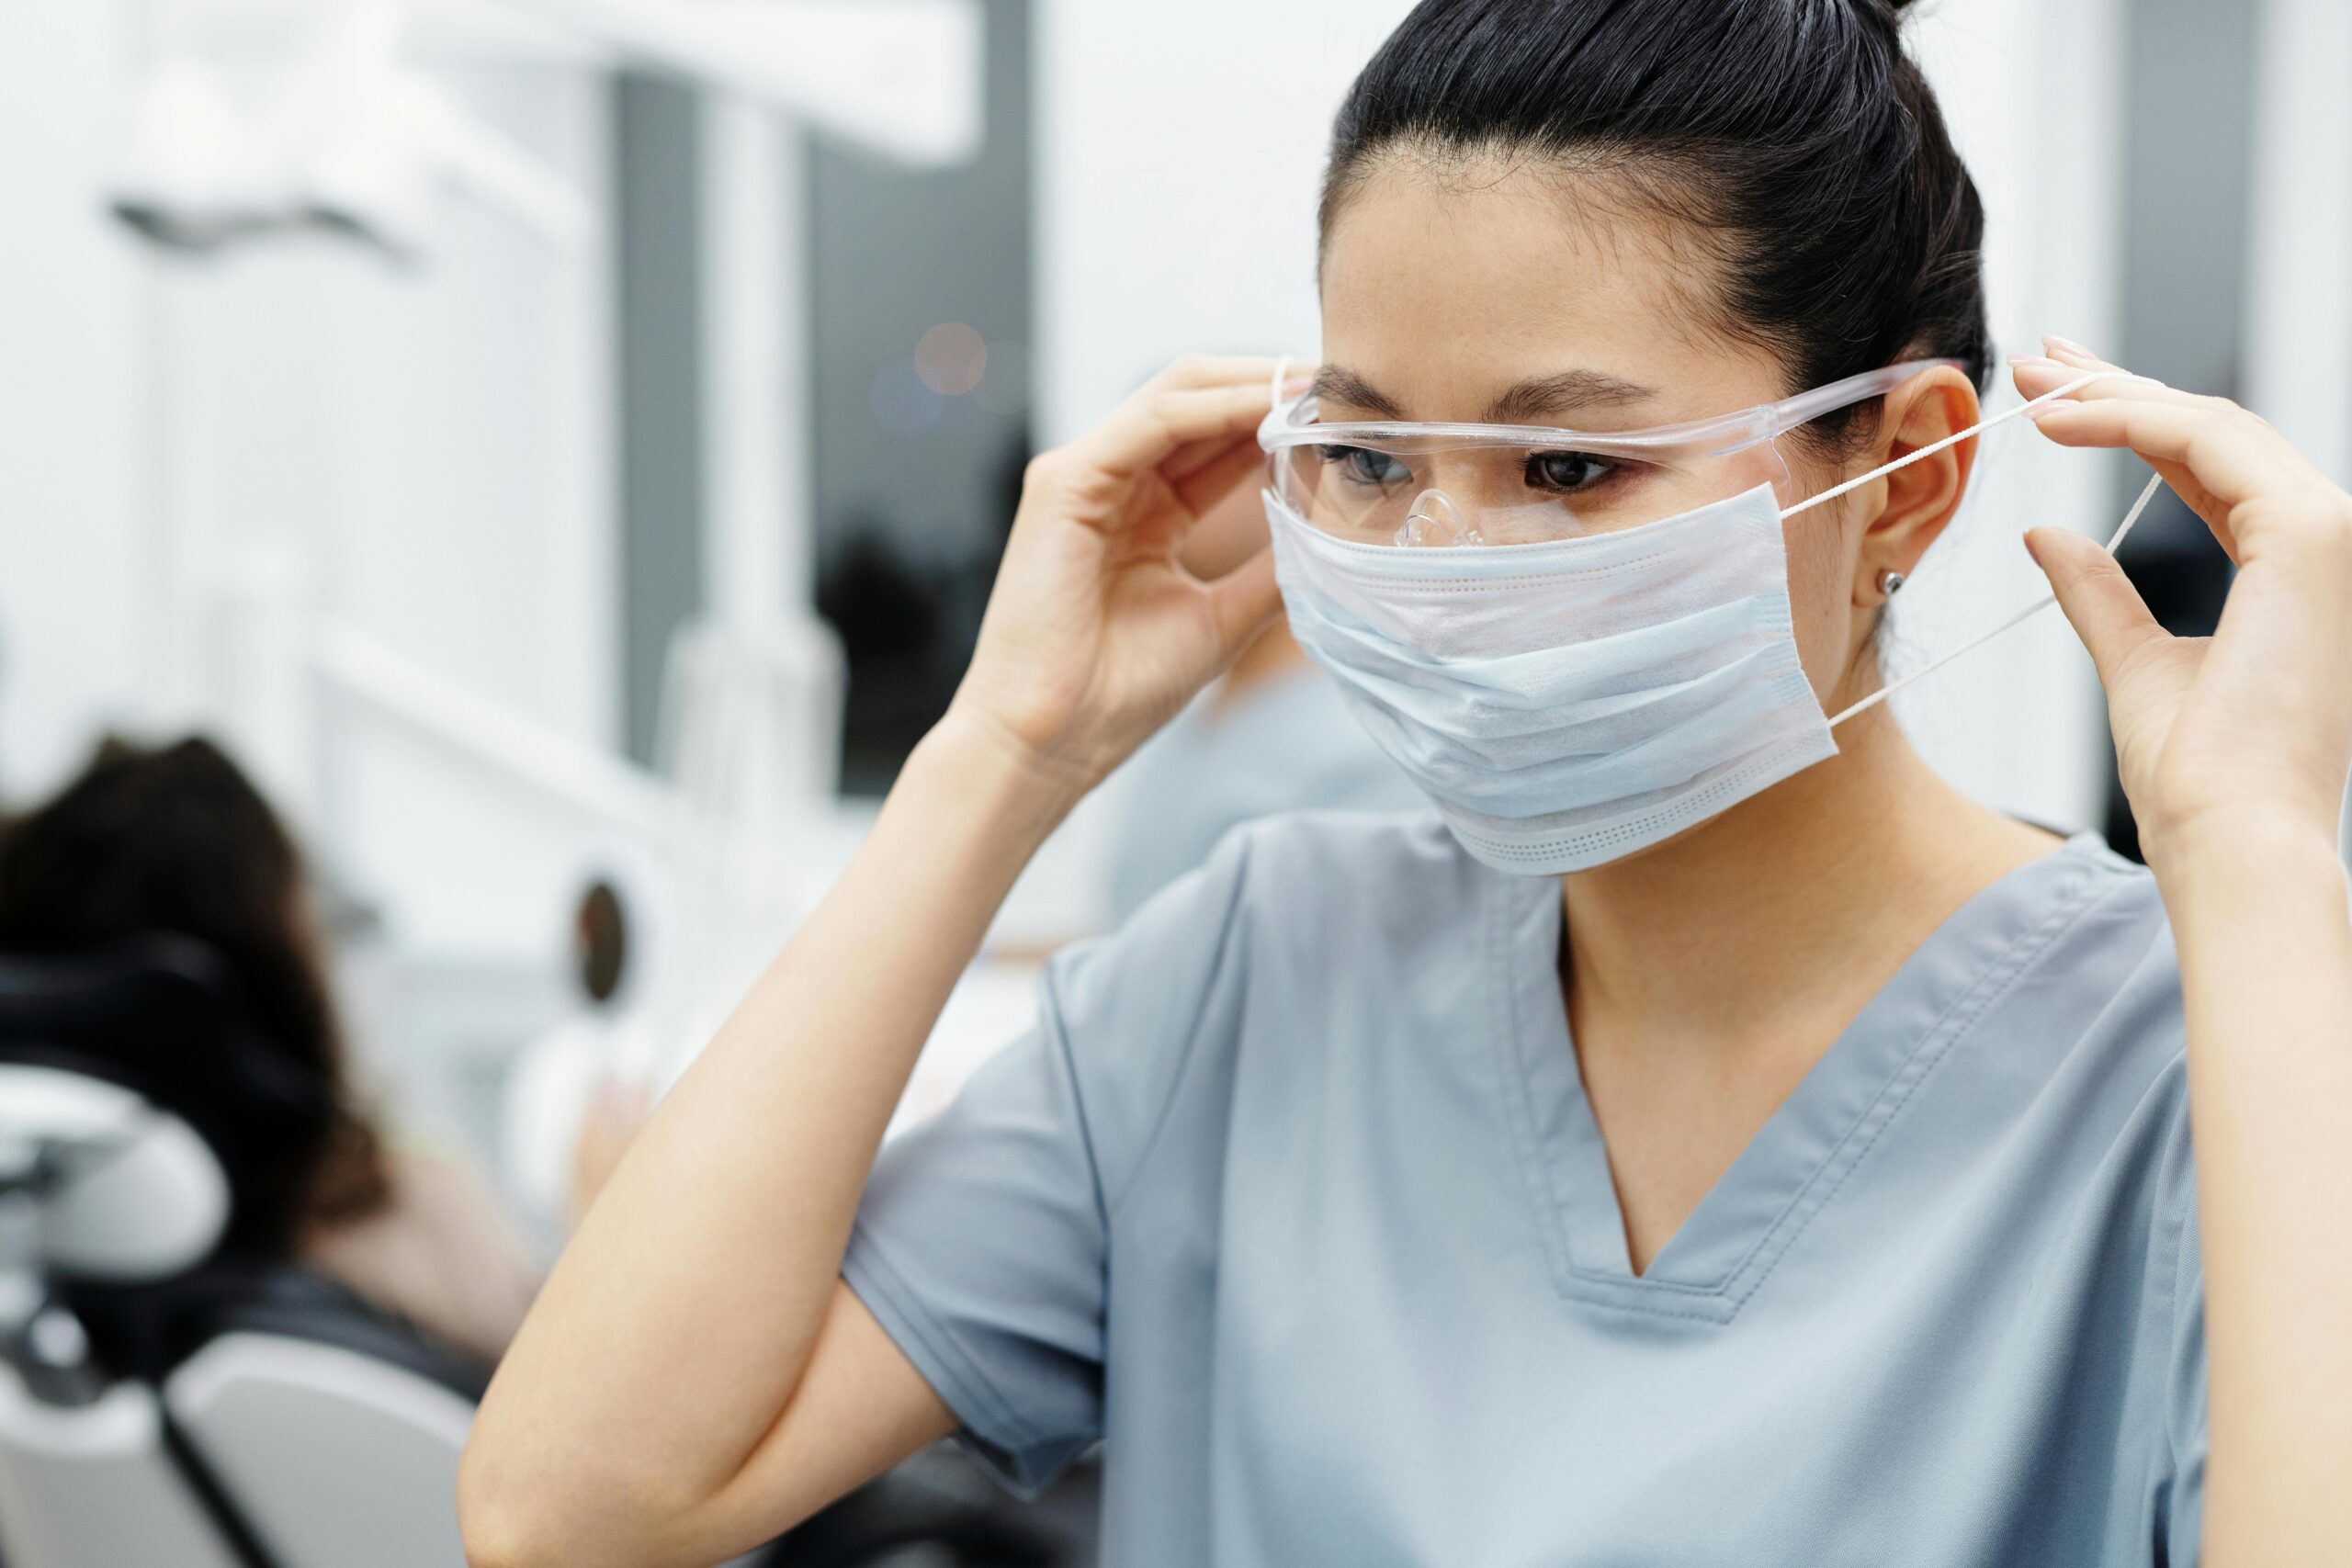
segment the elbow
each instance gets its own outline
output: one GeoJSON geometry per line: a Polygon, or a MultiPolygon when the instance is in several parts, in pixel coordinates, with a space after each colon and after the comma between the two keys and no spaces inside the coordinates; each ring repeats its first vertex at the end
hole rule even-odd
{"type": "Polygon", "coordinates": [[[468,1568],[650,1568],[655,1564],[698,1560],[690,1549],[698,1531],[695,1505],[683,1496],[653,1495],[649,1477],[516,1450],[511,1439],[483,1435],[479,1427],[461,1457],[457,1487],[457,1518],[468,1568]]]}
{"type": "Polygon", "coordinates": [[[463,1451],[458,1476],[457,1517],[468,1568],[581,1568],[605,1561],[617,1543],[612,1532],[596,1528],[613,1521],[595,1517],[590,1506],[572,1506],[579,1489],[562,1474],[514,1454],[496,1439],[485,1439],[479,1428],[463,1451]]]}
{"type": "Polygon", "coordinates": [[[534,1496],[539,1491],[517,1475],[477,1437],[466,1446],[459,1466],[457,1492],[457,1517],[468,1568],[553,1568],[566,1561],[569,1543],[563,1538],[560,1525],[534,1496]]]}

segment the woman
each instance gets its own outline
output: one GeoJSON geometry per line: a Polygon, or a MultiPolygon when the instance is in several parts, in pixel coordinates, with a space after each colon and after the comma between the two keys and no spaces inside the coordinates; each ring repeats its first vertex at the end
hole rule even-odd
{"type": "Polygon", "coordinates": [[[1444,819],[1295,818],[1240,835],[1109,941],[1055,964],[1039,1025],[937,1122],[868,1162],[927,1025],[1028,854],[1065,811],[1276,611],[1272,560],[1204,584],[1171,564],[1187,522],[1256,474],[1272,365],[1185,362],[1032,473],[978,652],[951,714],[914,756],[856,862],[656,1117],[559,1266],[493,1385],[462,1475],[460,1507],[478,1564],[689,1563],[719,1558],[951,1428],[1026,1483],[1105,1435],[1108,1562],[2274,1563],[2337,1561],[2352,1449],[2352,1249],[2339,1127],[2352,1104],[2352,933],[2335,825],[2352,747],[2352,502],[2245,412],[2120,375],[2066,343],[2013,367],[2051,440],[2139,452],[2209,522],[2242,568],[2211,646],[2165,637],[2095,544],[2045,529],[2030,544],[2098,666],[2154,874],[1972,805],[1928,773],[1880,705],[1826,728],[1882,685],[1872,647],[1885,603],[1959,505],[1987,361],[1976,196],[1881,0],[1428,0],[1366,68],[1340,115],[1323,216],[1324,367],[1266,427],[1288,617],[1444,819]],[[1769,406],[1891,367],[1900,371],[1779,411],[1802,427],[1739,447],[1528,437],[1512,468],[1494,424],[1634,433],[1769,406]],[[1343,538],[1349,494],[1400,499],[1390,526],[1343,538]]]}
{"type": "Polygon", "coordinates": [[[198,939],[221,956],[241,989],[254,1046],[274,1059],[265,1072],[309,1087],[285,1112],[237,1102],[256,1090],[250,1076],[216,1062],[186,1062],[158,1091],[175,1110],[215,1129],[232,1184],[232,1213],[220,1252],[228,1263],[302,1262],[484,1369],[502,1355],[537,1285],[537,1268],[485,1184],[469,1166],[384,1138],[353,1085],[298,848],[266,800],[231,759],[207,739],[192,738],[153,750],[111,740],[58,795],[0,836],[0,953],[74,953],[163,931],[198,939]]]}

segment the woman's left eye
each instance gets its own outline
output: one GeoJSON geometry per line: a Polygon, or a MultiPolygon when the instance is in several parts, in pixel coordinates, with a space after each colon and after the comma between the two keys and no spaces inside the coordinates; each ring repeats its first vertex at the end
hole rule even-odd
{"type": "Polygon", "coordinates": [[[1526,465],[1525,479],[1531,488],[1555,491],[1573,491],[1589,488],[1618,471],[1622,465],[1593,454],[1569,451],[1531,453],[1526,465]]]}

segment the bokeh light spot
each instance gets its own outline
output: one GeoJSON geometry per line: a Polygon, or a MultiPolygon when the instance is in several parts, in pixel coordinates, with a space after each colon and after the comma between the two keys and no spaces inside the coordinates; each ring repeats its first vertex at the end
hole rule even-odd
{"type": "Polygon", "coordinates": [[[978,333],[966,324],[951,321],[933,326],[923,333],[917,345],[914,357],[915,367],[926,388],[945,397],[967,393],[980,384],[988,366],[989,349],[978,333]]]}

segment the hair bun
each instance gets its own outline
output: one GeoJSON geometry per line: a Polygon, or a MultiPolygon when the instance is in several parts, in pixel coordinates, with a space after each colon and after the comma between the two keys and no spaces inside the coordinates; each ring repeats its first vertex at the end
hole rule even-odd
{"type": "Polygon", "coordinates": [[[1899,33],[1908,12],[1917,0],[1848,0],[1853,10],[1868,23],[1884,28],[1889,33],[1899,33]]]}

